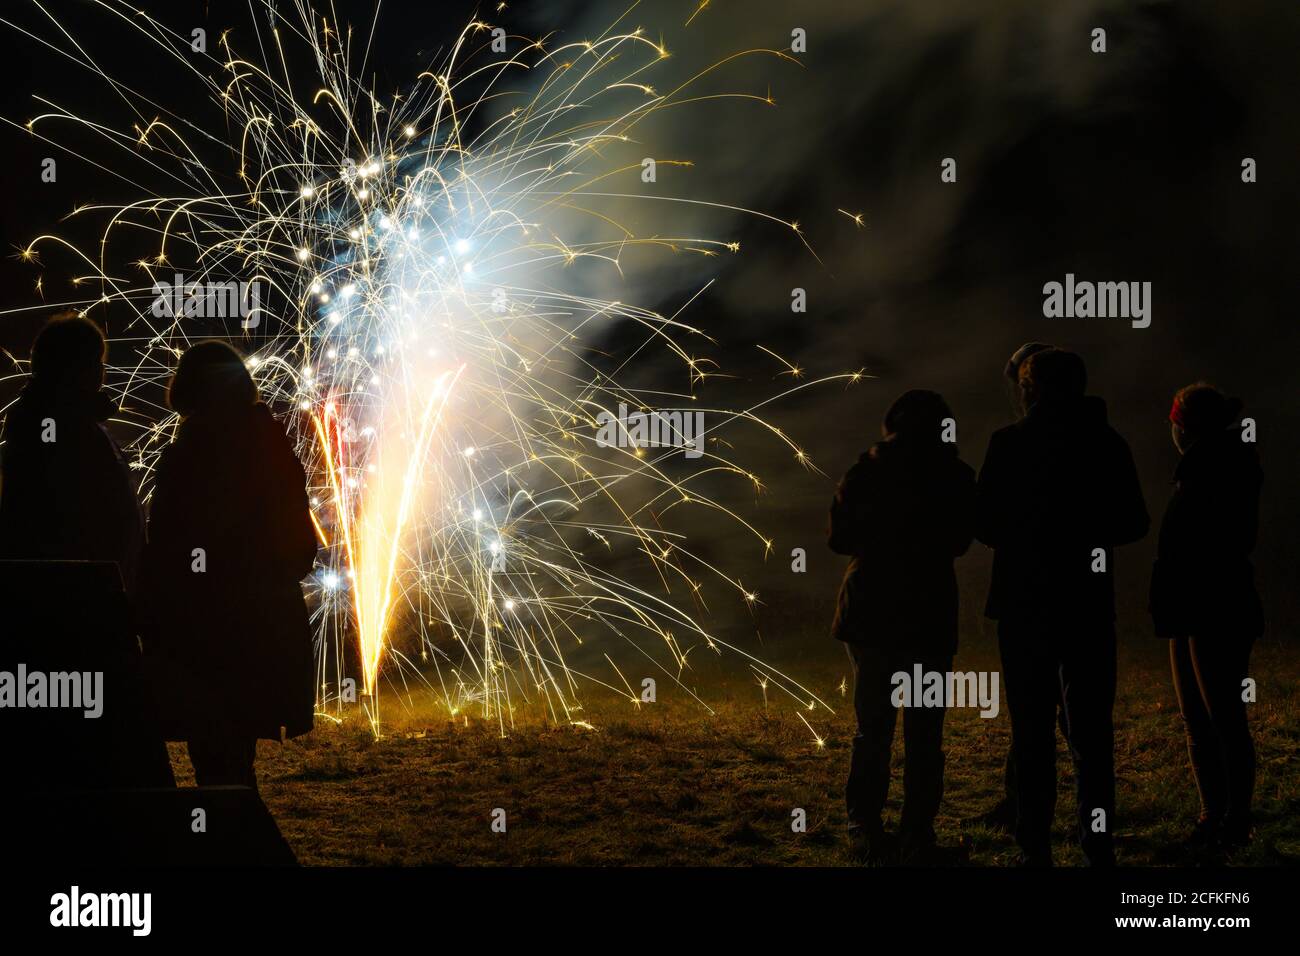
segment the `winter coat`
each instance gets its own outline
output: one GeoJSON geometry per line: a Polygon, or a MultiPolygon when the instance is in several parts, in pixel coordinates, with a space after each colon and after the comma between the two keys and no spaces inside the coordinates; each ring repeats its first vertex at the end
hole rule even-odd
{"type": "Polygon", "coordinates": [[[102,393],[56,391],[33,378],[7,413],[0,457],[0,557],[12,559],[112,561],[116,564],[127,592],[134,591],[144,530],[135,484],[116,444],[102,425],[112,411],[112,404],[102,393]]]}
{"type": "Polygon", "coordinates": [[[1086,628],[1111,624],[1115,621],[1114,547],[1140,540],[1148,531],[1150,521],[1128,444],[1108,423],[1104,401],[1091,397],[1063,403],[1038,403],[1022,421],[994,432],[978,479],[975,536],[995,551],[986,615],[999,621],[1031,626],[1086,628]]]}
{"type": "Polygon", "coordinates": [[[1174,474],[1174,491],[1161,522],[1157,556],[1151,579],[1150,607],[1157,636],[1204,636],[1240,639],[1257,638],[1264,630],[1263,608],[1256,588],[1250,555],[1256,544],[1262,472],[1254,444],[1242,441],[1239,427],[1193,443],[1182,458],[1174,474]]]}
{"type": "Polygon", "coordinates": [[[145,650],[168,740],[232,736],[280,739],[282,726],[290,738],[311,730],[314,707],[314,672],[309,618],[300,583],[311,571],[318,546],[309,510],[304,471],[284,431],[261,403],[222,415],[196,415],[186,418],[158,463],[150,510],[144,573],[146,627],[145,650]]]}
{"type": "Polygon", "coordinates": [[[972,538],[974,471],[957,457],[954,447],[935,443],[912,444],[895,438],[877,443],[848,471],[838,488],[830,512],[829,547],[852,558],[840,588],[832,630],[833,637],[849,643],[910,651],[937,657],[951,656],[957,648],[958,595],[952,560],[966,551],[972,538]]]}

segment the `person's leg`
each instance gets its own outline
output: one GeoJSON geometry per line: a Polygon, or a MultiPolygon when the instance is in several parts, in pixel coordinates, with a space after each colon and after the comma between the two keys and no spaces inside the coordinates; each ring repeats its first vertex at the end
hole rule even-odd
{"type": "MultiPolygon", "coordinates": [[[[900,833],[904,858],[909,854],[931,847],[937,842],[933,826],[943,795],[945,758],[942,743],[946,707],[913,707],[905,708],[903,716],[905,756],[904,769],[904,797],[900,825],[900,833]]],[[[947,659],[923,663],[923,672],[938,672],[946,675],[951,670],[952,660],[947,659]]]]}
{"type": "Polygon", "coordinates": [[[1207,830],[1219,827],[1227,807],[1227,778],[1220,745],[1198,682],[1188,637],[1170,639],[1171,670],[1180,712],[1183,720],[1190,763],[1200,802],[1198,829],[1207,830]]]}
{"type": "MultiPolygon", "coordinates": [[[[1014,751],[1008,747],[1004,771],[1004,796],[993,808],[978,818],[977,822],[996,827],[1000,826],[1009,829],[1013,828],[1017,816],[1016,779],[1014,751]]],[[[1063,740],[1068,741],[1069,736],[1064,705],[1058,690],[1057,701],[1057,723],[1063,740]]]]}
{"type": "Polygon", "coordinates": [[[1248,673],[1251,643],[1219,637],[1209,638],[1191,637],[1188,642],[1193,669],[1216,737],[1223,770],[1224,799],[1222,823],[1224,836],[1232,841],[1243,842],[1249,838],[1252,800],[1256,773],[1256,754],[1249,726],[1242,684],[1248,673]]]}
{"type": "Polygon", "coordinates": [[[1057,670],[1055,653],[1048,639],[1037,630],[1003,623],[999,627],[999,642],[1004,680],[1012,728],[1012,752],[1015,765],[1017,812],[1015,835],[1027,862],[1047,865],[1051,859],[1051,831],[1056,795],[1055,746],[1055,704],[1057,697],[1057,670]]]}
{"type": "Polygon", "coordinates": [[[1117,676],[1117,649],[1114,625],[1063,637],[1060,681],[1069,732],[1068,739],[1075,767],[1078,823],[1080,843],[1089,865],[1106,866],[1114,864],[1115,791],[1113,714],[1117,676]]]}
{"type": "Polygon", "coordinates": [[[882,832],[882,813],[887,798],[890,774],[890,758],[896,715],[890,699],[892,688],[890,678],[892,674],[885,655],[877,651],[849,643],[847,647],[854,670],[854,705],[858,727],[853,739],[849,778],[846,787],[846,802],[850,829],[862,829],[869,838],[882,832]]]}

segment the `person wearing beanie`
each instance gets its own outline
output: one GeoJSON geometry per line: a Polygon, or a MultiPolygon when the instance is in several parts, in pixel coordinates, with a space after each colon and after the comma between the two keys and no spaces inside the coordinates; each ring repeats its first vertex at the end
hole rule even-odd
{"type": "Polygon", "coordinates": [[[1200,800],[1200,814],[1187,841],[1190,847],[1228,850],[1250,841],[1251,805],[1255,779],[1255,752],[1242,693],[1252,647],[1264,628],[1263,608],[1256,588],[1250,556],[1256,542],[1262,472],[1254,444],[1239,423],[1243,403],[1204,383],[1195,383],[1177,391],[1169,415],[1173,442],[1181,456],[1173,478],[1174,490],[1162,520],[1150,593],[1150,608],[1156,635],[1169,639],[1171,668],[1187,739],[1190,761],[1200,800]]]}
{"type": "Polygon", "coordinates": [[[945,707],[903,706],[905,756],[904,797],[898,836],[886,832],[881,819],[889,787],[891,746],[897,720],[893,675],[921,666],[923,672],[949,673],[957,645],[958,592],[952,562],[970,547],[975,472],[958,457],[951,410],[941,396],[931,391],[911,390],[899,397],[885,413],[881,439],[862,455],[840,483],[830,511],[828,544],[834,552],[852,557],[839,591],[832,635],[846,644],[854,672],[854,704],[858,725],[853,745],[846,797],[852,852],[869,863],[923,865],[950,862],[955,848],[938,847],[933,824],[943,793],[944,754],[941,748],[945,707]]]}

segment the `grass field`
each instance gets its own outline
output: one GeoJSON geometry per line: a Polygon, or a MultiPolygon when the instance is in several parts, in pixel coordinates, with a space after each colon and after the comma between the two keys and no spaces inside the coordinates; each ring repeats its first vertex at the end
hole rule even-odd
{"type": "MultiPolygon", "coordinates": [[[[423,717],[418,699],[410,710],[386,700],[385,737],[376,741],[362,718],[336,725],[324,720],[310,736],[286,744],[260,743],[258,764],[263,796],[302,863],[314,865],[850,865],[841,792],[853,729],[851,708],[838,687],[849,671],[840,649],[824,638],[813,648],[777,664],[824,696],[837,712],[803,712],[825,744],[820,747],[788,698],[765,704],[753,676],[713,661],[698,686],[713,715],[660,681],[660,702],[638,708],[607,693],[592,692],[582,716],[595,730],[525,720],[504,738],[495,722],[423,717]],[[489,823],[495,807],[506,810],[507,833],[493,833],[489,823]],[[791,832],[792,810],[806,810],[807,833],[791,832]]],[[[1162,642],[1147,640],[1122,653],[1117,707],[1118,847],[1121,863],[1131,865],[1196,865],[1175,845],[1193,821],[1197,804],[1162,642]]],[[[1234,865],[1300,863],[1300,670],[1294,650],[1262,642],[1251,663],[1260,688],[1251,716],[1259,757],[1256,841],[1231,859],[1234,865]]],[[[975,710],[951,711],[946,725],[947,783],[938,825],[941,842],[970,841],[972,865],[1008,865],[1017,853],[1010,836],[961,823],[990,806],[999,796],[1010,725],[1004,705],[997,719],[981,719],[975,710]]],[[[1059,743],[1059,795],[1055,840],[1058,865],[1082,862],[1071,836],[1074,800],[1069,755],[1059,743]]],[[[996,669],[991,648],[961,652],[956,669],[996,669]]],[[[901,792],[901,731],[895,739],[895,775],[888,820],[894,826],[901,792]]],[[[179,783],[193,782],[182,746],[171,745],[179,783]]]]}

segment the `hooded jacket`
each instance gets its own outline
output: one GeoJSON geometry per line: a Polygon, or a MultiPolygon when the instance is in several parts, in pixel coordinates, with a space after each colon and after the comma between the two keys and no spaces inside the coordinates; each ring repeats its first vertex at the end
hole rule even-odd
{"type": "Polygon", "coordinates": [[[914,444],[896,436],[873,445],[846,474],[839,486],[830,510],[828,547],[852,558],[839,591],[831,635],[845,642],[914,652],[921,656],[950,657],[956,651],[958,596],[952,561],[966,551],[971,541],[974,495],[974,471],[958,458],[954,446],[931,442],[914,444]]]}
{"type": "Polygon", "coordinates": [[[1036,404],[1023,420],[994,432],[978,480],[975,536],[995,551],[986,615],[999,621],[1032,626],[1084,628],[1114,623],[1115,612],[1113,548],[1142,539],[1150,523],[1129,446],[1108,423],[1105,404],[1100,398],[1084,397],[1072,401],[1036,404]],[[1097,548],[1103,552],[1105,571],[1098,570],[1097,548]]]}
{"type": "Polygon", "coordinates": [[[55,389],[32,378],[7,414],[0,457],[0,557],[19,560],[84,560],[116,562],[128,594],[134,591],[143,533],[143,522],[134,482],[119,450],[103,425],[113,410],[112,404],[102,392],[73,392],[55,389]]]}
{"type": "Polygon", "coordinates": [[[1254,444],[1242,441],[1240,428],[1233,428],[1193,443],[1181,459],[1173,477],[1174,491],[1162,519],[1150,593],[1150,609],[1157,635],[1171,637],[1192,635],[1236,639],[1257,638],[1264,630],[1264,618],[1250,557],[1256,543],[1260,492],[1263,476],[1254,444]]]}
{"type": "Polygon", "coordinates": [[[312,570],[318,544],[309,511],[304,471],[284,431],[264,404],[220,414],[197,414],[185,419],[159,461],[151,503],[144,573],[146,620],[145,647],[167,739],[184,740],[208,736],[236,736],[280,739],[282,726],[290,738],[311,730],[314,707],[314,673],[309,618],[300,583],[312,570]]]}

